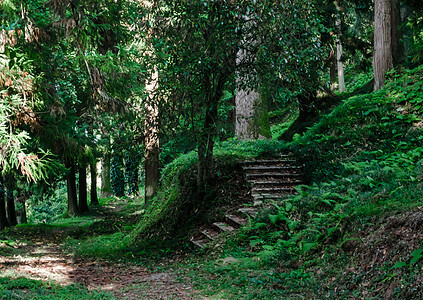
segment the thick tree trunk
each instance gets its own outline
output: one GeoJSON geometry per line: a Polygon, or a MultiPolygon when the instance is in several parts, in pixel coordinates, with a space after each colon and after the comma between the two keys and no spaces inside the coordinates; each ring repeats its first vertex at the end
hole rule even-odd
{"type": "Polygon", "coordinates": [[[346,90],[345,82],[344,69],[342,60],[342,56],[343,50],[341,42],[340,43],[340,39],[337,44],[337,60],[338,80],[338,88],[340,93],[345,92],[346,90]]]}
{"type": "MultiPolygon", "coordinates": [[[[235,124],[235,134],[238,139],[263,139],[271,137],[270,130],[270,123],[268,115],[266,99],[260,95],[259,91],[253,90],[247,90],[242,88],[236,91],[235,102],[235,108],[236,110],[235,115],[236,119],[235,124]]],[[[246,55],[242,50],[238,51],[236,60],[239,65],[246,55]]],[[[242,84],[243,76],[238,71],[237,78],[237,82],[242,84]]]]}
{"type": "Polygon", "coordinates": [[[375,80],[374,86],[374,90],[378,90],[382,88],[384,84],[386,72],[393,68],[392,39],[392,0],[375,0],[375,13],[374,36],[374,47],[373,68],[375,80]]]}
{"type": "Polygon", "coordinates": [[[335,24],[337,32],[336,44],[337,48],[337,56],[336,54],[338,77],[338,88],[340,93],[345,92],[346,90],[344,73],[344,69],[342,59],[343,49],[341,39],[342,34],[341,19],[341,7],[340,7],[338,2],[335,2],[336,8],[337,8],[337,12],[335,24]]]}
{"type": "MultiPolygon", "coordinates": [[[[101,197],[103,198],[110,197],[112,194],[111,184],[110,169],[110,163],[111,157],[110,153],[108,153],[104,155],[102,162],[101,183],[101,197]]],[[[91,203],[93,203],[92,201],[91,199],[91,203]]]]}
{"type": "MultiPolygon", "coordinates": [[[[97,205],[99,204],[97,192],[97,166],[96,161],[92,161],[90,164],[91,185],[90,195],[91,199],[91,205],[97,205]]],[[[108,174],[110,180],[110,168],[108,174]]],[[[110,157],[109,159],[109,164],[110,162],[110,157]]]]}
{"type": "Polygon", "coordinates": [[[4,177],[0,176],[0,230],[2,230],[9,225],[6,214],[6,210],[5,199],[6,192],[4,184],[3,178],[4,177]]]}
{"type": "Polygon", "coordinates": [[[330,78],[330,90],[333,91],[336,89],[337,81],[337,61],[335,52],[332,48],[331,50],[329,60],[330,78]]]}
{"type": "Polygon", "coordinates": [[[10,226],[13,226],[17,225],[17,219],[16,214],[14,197],[13,193],[15,189],[15,180],[13,176],[14,175],[8,175],[7,178],[7,193],[6,197],[7,201],[7,215],[8,221],[10,226]]]}
{"type": "Polygon", "coordinates": [[[158,71],[155,70],[150,81],[146,85],[146,90],[148,94],[148,100],[145,107],[146,111],[145,122],[145,206],[147,207],[157,193],[160,173],[159,172],[159,110],[156,97],[154,95],[157,89],[158,81],[158,71]]]}
{"type": "Polygon", "coordinates": [[[87,189],[87,171],[86,167],[87,167],[85,163],[81,163],[79,169],[79,211],[80,213],[84,213],[88,211],[87,189]]]}
{"type": "Polygon", "coordinates": [[[68,208],[68,213],[67,211],[68,216],[74,216],[78,214],[77,192],[76,185],[76,179],[75,162],[71,159],[67,159],[65,163],[65,166],[69,169],[69,173],[66,176],[67,186],[68,208]]]}

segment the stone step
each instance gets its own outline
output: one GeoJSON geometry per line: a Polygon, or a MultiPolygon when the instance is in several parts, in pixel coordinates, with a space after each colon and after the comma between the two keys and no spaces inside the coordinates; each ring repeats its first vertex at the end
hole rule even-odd
{"type": "Polygon", "coordinates": [[[245,166],[254,165],[266,165],[270,164],[275,165],[285,165],[294,163],[298,163],[297,162],[295,159],[283,159],[279,160],[256,160],[244,161],[240,163],[245,166]]]}
{"type": "Polygon", "coordinates": [[[289,187],[290,186],[286,187],[286,186],[284,187],[253,187],[252,190],[252,194],[271,193],[283,193],[288,192],[290,193],[296,190],[294,188],[293,186],[289,187]]]}
{"type": "Polygon", "coordinates": [[[207,243],[207,240],[203,239],[191,239],[190,242],[195,246],[202,249],[206,247],[207,243]]]}
{"type": "Polygon", "coordinates": [[[255,218],[257,216],[258,212],[259,211],[255,208],[251,208],[251,207],[249,208],[242,208],[238,209],[238,211],[253,218],[255,218]]]}
{"type": "Polygon", "coordinates": [[[224,222],[216,222],[212,224],[218,229],[223,232],[227,232],[232,233],[236,231],[236,229],[228,224],[224,222]]]}
{"type": "Polygon", "coordinates": [[[241,227],[247,224],[247,220],[238,216],[231,214],[226,214],[225,217],[228,222],[234,226],[239,227],[241,227]]]}
{"type": "Polygon", "coordinates": [[[298,179],[276,178],[270,178],[267,180],[261,180],[263,179],[257,180],[252,180],[248,182],[252,183],[255,186],[267,186],[272,185],[270,186],[277,185],[290,185],[288,186],[294,185],[298,185],[303,183],[303,181],[298,179]]]}
{"type": "Polygon", "coordinates": [[[303,168],[300,166],[273,166],[275,165],[269,166],[265,166],[259,165],[261,166],[255,166],[243,167],[243,170],[246,171],[271,171],[290,170],[295,170],[303,168]]]}
{"type": "Polygon", "coordinates": [[[204,229],[199,232],[204,235],[208,240],[214,241],[219,235],[220,234],[216,231],[211,229],[204,229]]]}
{"type": "Polygon", "coordinates": [[[247,180],[252,177],[257,178],[271,177],[272,178],[297,178],[302,176],[302,174],[298,173],[289,173],[271,172],[265,172],[261,173],[248,173],[246,174],[247,180]]]}

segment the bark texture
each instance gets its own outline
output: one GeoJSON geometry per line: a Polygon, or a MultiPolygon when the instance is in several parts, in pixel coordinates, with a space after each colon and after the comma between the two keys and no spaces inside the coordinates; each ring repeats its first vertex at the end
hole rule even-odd
{"type": "MultiPolygon", "coordinates": [[[[99,204],[97,192],[97,165],[95,161],[94,161],[90,163],[91,187],[90,191],[91,205],[97,205],[99,204]]],[[[109,178],[109,187],[110,185],[110,156],[109,159],[109,170],[108,174],[109,178]]],[[[110,194],[109,197],[111,194],[110,192],[110,194]]]]}
{"type": "Polygon", "coordinates": [[[4,184],[3,178],[4,177],[0,176],[0,231],[9,225],[6,214],[5,197],[6,192],[4,184]]]}
{"type": "Polygon", "coordinates": [[[384,84],[386,72],[393,68],[392,38],[392,0],[375,0],[375,13],[374,36],[374,47],[373,68],[375,80],[374,86],[374,90],[378,90],[382,88],[384,84]]]}
{"type": "Polygon", "coordinates": [[[66,176],[67,186],[68,208],[68,215],[70,216],[74,216],[78,214],[77,192],[76,185],[76,175],[75,164],[73,160],[71,159],[67,159],[65,163],[65,166],[69,169],[69,173],[66,176]]]}
{"type": "Polygon", "coordinates": [[[145,124],[145,193],[145,206],[148,206],[151,200],[157,193],[160,173],[159,172],[159,111],[154,94],[157,89],[158,81],[158,71],[155,70],[150,81],[146,85],[146,90],[148,94],[148,100],[145,107],[146,111],[145,124]]]}
{"type": "Polygon", "coordinates": [[[336,20],[335,23],[337,33],[336,44],[337,50],[336,59],[337,63],[338,83],[338,88],[340,93],[345,92],[346,90],[345,81],[344,70],[343,61],[342,63],[343,48],[341,40],[342,32],[341,23],[341,19],[340,12],[341,14],[341,9],[338,2],[335,2],[337,10],[336,20]]]}
{"type": "MultiPolygon", "coordinates": [[[[236,109],[235,134],[238,139],[262,139],[269,138],[270,128],[270,123],[266,117],[267,113],[267,106],[265,102],[258,91],[254,90],[249,90],[242,88],[236,91],[235,104],[236,109]]],[[[239,51],[237,55],[237,65],[243,60],[244,55],[243,51],[239,51]]],[[[242,83],[243,79],[242,74],[238,73],[237,78],[238,83],[242,83]]]]}
{"type": "MultiPolygon", "coordinates": [[[[111,157],[110,153],[106,153],[103,158],[102,162],[101,177],[101,197],[103,198],[110,197],[112,194],[110,170],[111,172],[111,157]]],[[[93,203],[92,200],[91,198],[91,203],[93,203]]]]}
{"type": "Polygon", "coordinates": [[[15,188],[15,179],[12,174],[7,177],[7,191],[6,195],[7,203],[7,215],[8,221],[10,226],[14,226],[17,225],[17,220],[15,206],[15,202],[13,193],[15,188]]]}

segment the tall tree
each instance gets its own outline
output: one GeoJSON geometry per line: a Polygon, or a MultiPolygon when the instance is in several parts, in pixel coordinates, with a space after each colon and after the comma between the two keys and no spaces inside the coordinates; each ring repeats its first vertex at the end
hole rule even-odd
{"type": "Polygon", "coordinates": [[[373,67],[375,80],[374,85],[374,89],[377,90],[381,89],[384,85],[386,72],[393,68],[393,54],[392,43],[394,39],[393,32],[393,17],[392,19],[393,11],[393,0],[375,0],[374,42],[374,52],[373,67]]]}
{"type": "Polygon", "coordinates": [[[198,190],[204,192],[213,166],[213,148],[218,135],[219,114],[226,90],[233,90],[236,74],[242,74],[242,79],[237,82],[237,90],[250,91],[258,91],[264,87],[267,97],[277,97],[281,91],[281,86],[292,91],[296,90],[295,95],[301,94],[314,95],[319,85],[319,73],[323,50],[319,43],[321,24],[316,12],[313,1],[258,1],[254,2],[238,1],[182,1],[168,0],[162,2],[164,8],[156,11],[160,16],[157,25],[160,29],[154,37],[156,54],[151,65],[157,67],[160,73],[158,91],[164,100],[159,103],[167,109],[163,109],[163,114],[171,113],[178,122],[177,126],[184,125],[186,133],[191,133],[196,142],[198,154],[197,183],[198,190]],[[239,50],[243,53],[238,60],[234,59],[239,50]],[[182,122],[180,115],[185,116],[182,122]]]}
{"type": "Polygon", "coordinates": [[[148,206],[153,197],[157,194],[160,174],[159,169],[159,107],[157,101],[158,70],[154,67],[151,77],[147,82],[146,86],[147,100],[145,106],[145,163],[144,167],[145,173],[145,206],[148,206]]]}
{"type": "Polygon", "coordinates": [[[336,0],[335,3],[337,11],[335,24],[337,37],[336,38],[336,50],[337,48],[336,55],[337,66],[338,80],[338,88],[340,93],[344,92],[346,91],[345,80],[344,71],[343,60],[342,62],[343,56],[342,58],[343,52],[343,48],[341,40],[342,33],[341,18],[341,14],[342,10],[340,6],[339,0],[336,0]]]}
{"type": "MultiPolygon", "coordinates": [[[[90,195],[91,201],[91,205],[97,205],[99,204],[97,190],[97,164],[95,158],[91,160],[90,165],[90,170],[91,184],[90,195]]],[[[110,177],[110,172],[109,174],[109,179],[110,177]]]]}
{"type": "Polygon", "coordinates": [[[6,208],[5,202],[6,190],[4,184],[3,176],[0,176],[0,230],[4,229],[5,227],[9,226],[9,223],[7,219],[6,208]]]}
{"type": "Polygon", "coordinates": [[[73,158],[67,158],[65,161],[65,165],[68,169],[68,173],[66,176],[67,187],[68,207],[68,212],[67,210],[68,215],[73,216],[77,215],[79,213],[78,204],[77,194],[76,181],[76,167],[73,158]]]}
{"type": "Polygon", "coordinates": [[[13,174],[8,174],[6,177],[6,186],[7,190],[6,197],[7,215],[9,226],[13,226],[17,225],[17,221],[15,204],[15,200],[14,193],[16,186],[16,182],[13,174]]]}

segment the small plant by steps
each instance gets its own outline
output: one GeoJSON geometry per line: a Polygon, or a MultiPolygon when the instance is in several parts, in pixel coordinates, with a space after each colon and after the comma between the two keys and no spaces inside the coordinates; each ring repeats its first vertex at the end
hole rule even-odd
{"type": "Polygon", "coordinates": [[[296,194],[295,186],[302,184],[302,168],[291,155],[286,154],[277,159],[257,160],[241,161],[242,168],[247,181],[251,189],[252,203],[246,203],[240,206],[238,205],[231,208],[225,216],[223,220],[209,224],[200,229],[189,241],[197,247],[202,248],[206,247],[209,243],[218,239],[222,233],[231,234],[241,227],[247,224],[249,218],[254,219],[263,207],[265,200],[272,200],[276,201],[285,197],[296,194]]]}

